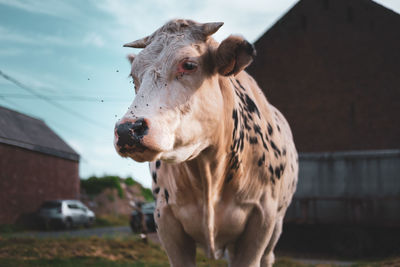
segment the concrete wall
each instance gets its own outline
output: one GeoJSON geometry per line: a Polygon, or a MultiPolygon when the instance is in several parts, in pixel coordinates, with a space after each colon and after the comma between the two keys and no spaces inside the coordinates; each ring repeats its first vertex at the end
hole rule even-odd
{"type": "Polygon", "coordinates": [[[24,215],[36,211],[43,201],[55,199],[75,199],[79,198],[79,190],[80,186],[79,175],[79,162],[64,159],[19,148],[18,147],[0,144],[0,224],[9,224],[14,223],[24,215]]]}
{"type": "Polygon", "coordinates": [[[330,223],[361,224],[383,226],[400,226],[400,150],[382,150],[378,151],[343,152],[327,153],[300,153],[300,167],[298,187],[291,205],[287,213],[286,221],[305,223],[330,223]]]}

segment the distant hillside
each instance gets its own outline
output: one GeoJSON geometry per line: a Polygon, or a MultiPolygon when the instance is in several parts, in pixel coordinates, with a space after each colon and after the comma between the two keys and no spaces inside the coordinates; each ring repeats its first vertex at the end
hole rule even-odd
{"type": "Polygon", "coordinates": [[[99,177],[93,176],[87,179],[81,179],[81,201],[83,202],[98,215],[128,215],[132,212],[133,208],[137,202],[148,202],[154,200],[150,189],[143,187],[141,184],[130,177],[126,178],[121,178],[117,176],[107,176],[99,177]]]}

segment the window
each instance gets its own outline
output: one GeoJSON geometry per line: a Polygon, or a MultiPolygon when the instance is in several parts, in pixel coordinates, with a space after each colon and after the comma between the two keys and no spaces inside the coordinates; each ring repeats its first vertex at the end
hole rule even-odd
{"type": "Polygon", "coordinates": [[[49,201],[45,202],[42,204],[42,208],[47,209],[59,208],[61,207],[61,203],[60,202],[52,201],[49,201]]]}
{"type": "Polygon", "coordinates": [[[79,209],[78,205],[74,204],[68,204],[68,208],[73,209],[79,209]]]}

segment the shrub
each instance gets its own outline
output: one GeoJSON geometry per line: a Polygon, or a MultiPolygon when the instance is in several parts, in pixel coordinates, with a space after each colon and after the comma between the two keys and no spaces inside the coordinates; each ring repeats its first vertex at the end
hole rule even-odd
{"type": "MultiPolygon", "coordinates": [[[[124,198],[124,193],[121,186],[121,182],[125,183],[128,186],[132,186],[137,185],[140,187],[141,193],[146,200],[147,201],[153,201],[154,199],[151,190],[142,186],[141,184],[136,181],[131,177],[128,177],[124,179],[117,176],[106,176],[100,177],[92,176],[87,179],[81,179],[81,188],[91,197],[99,194],[107,188],[115,188],[117,191],[120,198],[124,198]]],[[[109,201],[114,201],[114,199],[111,199],[108,195],[109,201]]]]}
{"type": "Polygon", "coordinates": [[[144,197],[146,201],[153,201],[154,199],[153,195],[151,190],[142,186],[141,187],[141,193],[144,197]]]}
{"type": "Polygon", "coordinates": [[[134,186],[132,185],[138,184],[133,178],[129,177],[125,179],[124,178],[124,183],[129,186],[134,186]]]}
{"type": "Polygon", "coordinates": [[[85,180],[81,180],[81,186],[85,191],[88,195],[97,195],[104,191],[107,188],[113,188],[117,189],[118,195],[121,198],[123,198],[123,191],[120,184],[120,178],[117,176],[109,176],[99,177],[93,176],[85,180]]]}

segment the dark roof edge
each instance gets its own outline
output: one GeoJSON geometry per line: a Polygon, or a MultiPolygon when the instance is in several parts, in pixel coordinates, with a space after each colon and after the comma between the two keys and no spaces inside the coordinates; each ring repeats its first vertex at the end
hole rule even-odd
{"type": "Polygon", "coordinates": [[[297,6],[299,5],[299,3],[303,0],[298,0],[296,3],[291,6],[277,19],[263,32],[259,35],[253,43],[254,44],[255,44],[265,35],[277,25],[281,20],[297,6]]]}
{"type": "Polygon", "coordinates": [[[348,151],[326,152],[307,152],[299,153],[299,158],[303,160],[311,160],[320,159],[324,160],[333,159],[358,158],[375,158],[396,157],[400,157],[400,149],[386,149],[384,150],[360,150],[348,151]]]}
{"type": "Polygon", "coordinates": [[[65,159],[79,162],[80,157],[79,154],[66,152],[64,151],[57,150],[50,148],[31,144],[18,141],[1,137],[0,138],[0,143],[1,143],[14,146],[25,149],[37,152],[44,154],[50,155],[65,159]]]}
{"type": "MultiPolygon", "coordinates": [[[[302,2],[304,1],[302,0],[298,0],[297,2],[287,9],[285,13],[279,17],[276,21],[272,23],[270,27],[266,29],[263,33],[259,35],[253,43],[254,44],[255,44],[263,37],[276,27],[279,23],[281,21],[294,9],[302,2]]],[[[386,12],[390,12],[396,15],[400,15],[397,11],[395,11],[392,9],[372,0],[367,0],[368,4],[370,4],[376,7],[386,11],[386,12]]]]}
{"type": "Polygon", "coordinates": [[[30,115],[25,114],[15,110],[2,106],[0,106],[0,110],[1,109],[7,110],[11,112],[16,113],[19,115],[27,118],[32,119],[45,123],[45,121],[40,118],[30,115]]]}

